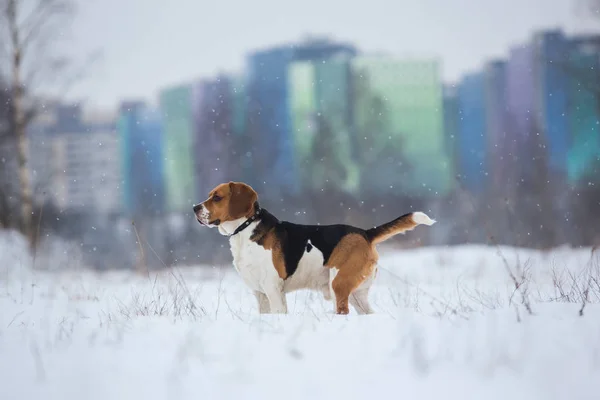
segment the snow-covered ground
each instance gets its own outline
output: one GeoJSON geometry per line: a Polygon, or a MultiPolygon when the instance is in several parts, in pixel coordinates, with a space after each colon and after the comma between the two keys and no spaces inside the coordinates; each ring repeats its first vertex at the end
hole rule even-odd
{"type": "Polygon", "coordinates": [[[379,313],[367,316],[334,316],[333,307],[318,294],[299,292],[287,296],[291,315],[258,315],[253,297],[230,268],[201,267],[174,269],[144,276],[126,272],[97,273],[77,268],[59,272],[31,271],[31,260],[21,257],[18,240],[5,237],[0,252],[0,399],[78,400],[83,399],[345,399],[386,398],[419,399],[600,399],[600,312],[599,261],[592,258],[590,249],[575,250],[564,248],[545,253],[520,249],[471,246],[394,251],[381,248],[380,273],[370,299],[379,313]],[[589,302],[579,316],[585,291],[589,302]]]}

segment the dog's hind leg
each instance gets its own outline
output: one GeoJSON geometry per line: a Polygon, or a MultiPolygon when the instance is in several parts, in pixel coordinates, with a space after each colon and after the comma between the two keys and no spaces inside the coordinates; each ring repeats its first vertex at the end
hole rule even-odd
{"type": "Polygon", "coordinates": [[[373,271],[366,280],[361,283],[357,289],[352,292],[349,298],[349,302],[356,310],[358,314],[371,314],[375,312],[371,307],[368,298],[370,288],[373,283],[376,276],[378,269],[376,264],[373,271]]]}
{"type": "Polygon", "coordinates": [[[373,267],[371,263],[363,261],[358,256],[352,260],[349,260],[341,269],[332,282],[333,289],[336,299],[336,314],[349,314],[349,304],[352,304],[360,314],[372,312],[367,299],[368,290],[357,290],[361,283],[362,273],[366,274],[370,273],[369,269],[373,267]]]}
{"type": "Polygon", "coordinates": [[[331,283],[336,302],[336,314],[349,314],[349,309],[350,295],[362,286],[362,284],[372,276],[376,268],[377,259],[377,255],[365,238],[359,235],[351,234],[342,239],[328,260],[328,266],[332,267],[336,267],[338,271],[331,283]]]}
{"type": "Polygon", "coordinates": [[[364,289],[360,288],[350,294],[349,298],[349,302],[357,312],[357,313],[362,315],[367,314],[373,314],[374,312],[369,303],[368,296],[369,288],[364,289]]]}

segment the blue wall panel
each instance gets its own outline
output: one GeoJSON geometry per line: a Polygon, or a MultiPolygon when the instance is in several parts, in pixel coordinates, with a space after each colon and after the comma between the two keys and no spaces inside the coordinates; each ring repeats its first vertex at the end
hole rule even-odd
{"type": "Polygon", "coordinates": [[[570,144],[568,109],[569,80],[565,68],[568,58],[568,43],[561,32],[550,32],[536,36],[537,45],[538,79],[536,91],[538,103],[538,124],[537,128],[542,131],[547,145],[548,164],[551,172],[566,175],[567,155],[570,144]]]}
{"type": "Polygon", "coordinates": [[[457,142],[458,162],[458,172],[461,177],[461,182],[465,189],[474,192],[483,191],[487,179],[486,162],[486,153],[487,149],[486,140],[485,82],[483,72],[466,76],[459,86],[458,91],[459,127],[457,142]]]}
{"type": "Polygon", "coordinates": [[[164,212],[165,200],[165,190],[163,170],[163,133],[160,112],[145,108],[141,103],[122,105],[119,118],[118,128],[121,141],[122,157],[122,166],[124,181],[124,209],[129,214],[158,214],[164,212]]]}

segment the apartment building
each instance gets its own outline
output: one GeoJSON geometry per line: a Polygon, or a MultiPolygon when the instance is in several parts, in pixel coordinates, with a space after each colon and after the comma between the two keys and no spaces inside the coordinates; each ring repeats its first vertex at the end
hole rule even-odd
{"type": "Polygon", "coordinates": [[[46,130],[51,154],[48,165],[51,175],[49,189],[51,196],[58,207],[82,212],[116,213],[120,211],[122,183],[120,170],[119,145],[114,116],[94,113],[84,116],[79,106],[61,106],[56,110],[57,118],[54,124],[46,130]]]}

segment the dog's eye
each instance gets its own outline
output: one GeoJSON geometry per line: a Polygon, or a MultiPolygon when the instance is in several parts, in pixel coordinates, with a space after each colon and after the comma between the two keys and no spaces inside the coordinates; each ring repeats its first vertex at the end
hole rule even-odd
{"type": "Polygon", "coordinates": [[[215,194],[213,197],[213,201],[215,202],[219,202],[222,198],[219,196],[215,194]]]}

